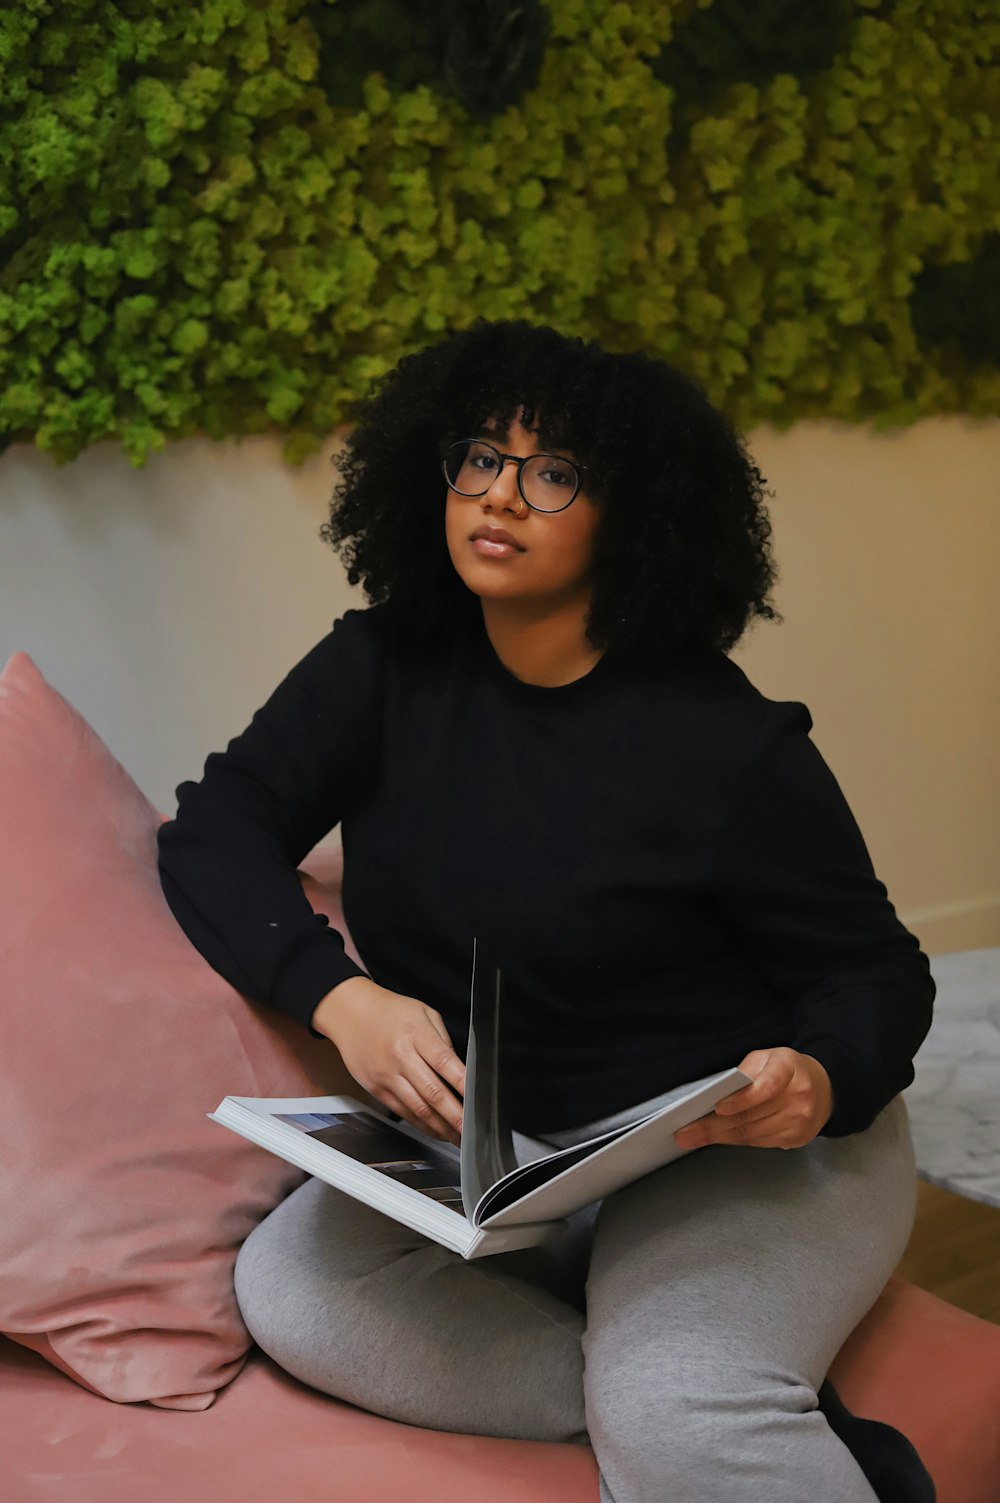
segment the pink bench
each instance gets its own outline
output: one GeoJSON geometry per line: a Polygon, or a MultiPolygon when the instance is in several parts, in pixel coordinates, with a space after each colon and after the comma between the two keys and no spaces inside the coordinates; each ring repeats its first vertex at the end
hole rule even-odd
{"type": "MultiPolygon", "coordinates": [[[[88,1392],[25,1349],[3,1340],[0,1346],[0,1495],[8,1503],[176,1503],[181,1499],[199,1503],[272,1503],[283,1497],[298,1503],[469,1503],[597,1503],[596,1466],[588,1448],[447,1434],[386,1421],[314,1392],[282,1372],[259,1349],[209,1410],[171,1413],[145,1404],[117,1404],[88,1392]]],[[[893,1423],[911,1437],[936,1481],[939,1503],[1000,1503],[1000,1330],[898,1279],[894,1279],[838,1357],[832,1375],[854,1411],[893,1423]]]]}

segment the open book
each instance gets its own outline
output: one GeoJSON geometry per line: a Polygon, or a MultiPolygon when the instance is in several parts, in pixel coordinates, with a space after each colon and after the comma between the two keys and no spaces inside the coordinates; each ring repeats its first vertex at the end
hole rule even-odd
{"type": "Polygon", "coordinates": [[[686,1153],[673,1141],[676,1130],[710,1111],[723,1098],[751,1082],[735,1067],[676,1088],[656,1110],[630,1125],[600,1132],[582,1144],[560,1149],[534,1139],[539,1156],[518,1166],[510,1125],[504,1112],[499,1069],[502,977],[491,945],[474,940],[471,1008],[461,1150],[347,1096],[295,1098],[226,1097],[210,1118],[394,1219],[470,1259],[543,1242],[559,1233],[567,1215],[686,1153]]]}

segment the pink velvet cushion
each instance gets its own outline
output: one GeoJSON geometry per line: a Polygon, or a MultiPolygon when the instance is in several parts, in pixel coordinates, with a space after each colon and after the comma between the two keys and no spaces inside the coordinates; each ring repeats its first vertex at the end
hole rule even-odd
{"type": "MultiPolygon", "coordinates": [[[[0,1329],[87,1387],[116,1401],[150,1400],[165,1407],[204,1408],[239,1371],[251,1343],[234,1299],[232,1270],[238,1248],[255,1224],[305,1178],[300,1172],[206,1118],[225,1094],[295,1094],[344,1089],[350,1081],[333,1047],[268,1008],[249,1004],[209,967],[180,930],[163,898],[156,869],[155,831],[162,818],[80,715],[50,686],[28,656],[19,652],[0,675],[0,1190],[0,1329]]],[[[336,894],[305,881],[309,900],[341,928],[336,894]]]]}

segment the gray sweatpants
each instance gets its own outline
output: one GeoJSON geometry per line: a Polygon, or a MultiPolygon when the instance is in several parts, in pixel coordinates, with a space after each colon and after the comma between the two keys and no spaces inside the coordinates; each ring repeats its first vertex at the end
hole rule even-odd
{"type": "MultiPolygon", "coordinates": [[[[236,1263],[236,1293],[248,1328],[260,1346],[290,1373],[320,1390],[387,1417],[424,1427],[497,1436],[592,1443],[601,1471],[601,1503],[873,1503],[876,1494],[817,1408],[817,1390],[843,1341],[872,1305],[905,1249],[915,1211],[916,1175],[905,1102],[898,1096],[865,1132],[788,1151],[717,1145],[696,1151],[578,1213],[554,1243],[469,1262],[318,1180],[310,1179],[275,1209],[246,1240],[236,1263]]],[[[520,1157],[534,1157],[529,1139],[518,1140],[520,1157]]]]}

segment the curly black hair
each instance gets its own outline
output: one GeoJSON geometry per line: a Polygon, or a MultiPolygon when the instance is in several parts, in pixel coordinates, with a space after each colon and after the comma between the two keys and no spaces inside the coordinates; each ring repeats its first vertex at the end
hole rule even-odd
{"type": "Polygon", "coordinates": [[[476,434],[486,418],[494,418],[503,432],[520,409],[543,449],[571,453],[587,467],[586,490],[601,509],[595,541],[595,574],[585,631],[592,646],[631,661],[657,662],[693,645],[710,645],[728,652],[755,616],[781,620],[767,598],[777,574],[770,553],[770,524],[763,500],[765,482],[740,438],[694,382],[664,360],[639,353],[610,353],[599,344],[521,320],[479,320],[402,359],[353,405],[350,430],[338,460],[341,476],[319,535],[343,555],[351,585],[362,584],[370,605],[384,605],[386,623],[408,639],[435,640],[482,623],[481,603],[454,570],[445,540],[443,454],[450,442],[476,434]]]}

